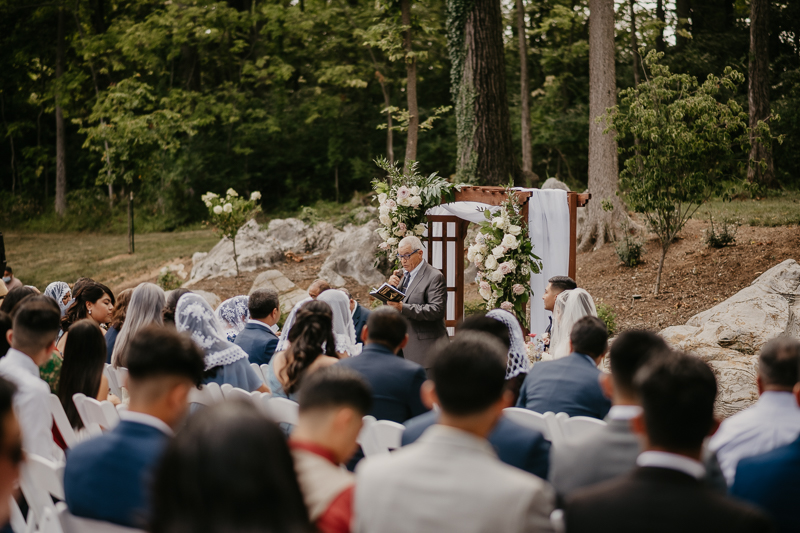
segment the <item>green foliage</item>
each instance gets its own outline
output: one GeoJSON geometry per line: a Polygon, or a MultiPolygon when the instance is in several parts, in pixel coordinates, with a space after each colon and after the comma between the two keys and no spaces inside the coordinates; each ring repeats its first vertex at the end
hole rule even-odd
{"type": "Polygon", "coordinates": [[[261,198],[260,192],[254,190],[249,199],[242,198],[234,189],[229,188],[223,197],[209,191],[201,198],[208,209],[209,223],[214,226],[223,236],[228,238],[233,244],[234,259],[238,276],[239,272],[235,240],[239,230],[249,219],[253,218],[260,209],[257,203],[261,198]]]}
{"type": "Polygon", "coordinates": [[[625,266],[632,267],[640,264],[644,249],[642,242],[633,238],[629,233],[626,233],[625,238],[615,245],[615,250],[618,257],[625,266]]]}
{"type": "Polygon", "coordinates": [[[167,267],[163,267],[155,283],[165,291],[171,291],[180,288],[183,282],[179,276],[172,270],[167,267]]]}
{"type": "Polygon", "coordinates": [[[717,248],[722,248],[734,244],[736,239],[736,235],[741,222],[738,218],[732,218],[728,217],[722,218],[715,228],[713,217],[709,213],[709,221],[710,227],[704,231],[704,235],[703,239],[705,244],[710,247],[717,248]]]}
{"type": "Polygon", "coordinates": [[[599,301],[596,306],[597,314],[598,318],[603,321],[607,328],[609,336],[611,336],[615,334],[617,330],[617,325],[616,323],[617,315],[612,306],[599,301]]]}

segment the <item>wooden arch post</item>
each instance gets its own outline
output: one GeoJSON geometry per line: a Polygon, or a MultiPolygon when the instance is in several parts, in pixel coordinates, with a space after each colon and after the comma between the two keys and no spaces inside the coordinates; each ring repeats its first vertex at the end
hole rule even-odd
{"type": "MultiPolygon", "coordinates": [[[[428,215],[428,235],[424,239],[427,245],[429,263],[441,271],[445,277],[447,289],[446,316],[446,325],[450,334],[454,333],[455,327],[464,316],[464,294],[465,284],[464,275],[466,250],[464,244],[468,228],[469,222],[452,215],[428,215]],[[435,250],[442,252],[436,255],[435,250]],[[433,258],[437,258],[436,265],[433,258]]],[[[566,192],[569,209],[570,229],[569,262],[568,275],[576,280],[576,258],[577,208],[585,206],[591,197],[589,193],[566,192]]],[[[502,205],[507,199],[506,189],[501,187],[470,186],[455,192],[455,202],[470,201],[496,206],[502,205]]],[[[514,191],[522,208],[522,219],[527,221],[531,191],[514,191]]]]}

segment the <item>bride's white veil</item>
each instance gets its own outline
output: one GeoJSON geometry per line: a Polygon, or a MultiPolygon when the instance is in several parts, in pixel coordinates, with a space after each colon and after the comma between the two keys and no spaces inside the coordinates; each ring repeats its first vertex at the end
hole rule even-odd
{"type": "Polygon", "coordinates": [[[317,300],[327,303],[331,307],[332,311],[333,334],[336,341],[335,351],[339,353],[348,353],[349,356],[355,356],[360,354],[361,350],[361,344],[356,342],[355,331],[349,306],[351,301],[342,291],[336,290],[327,290],[319,294],[317,300]]]}
{"type": "Polygon", "coordinates": [[[584,289],[577,288],[572,290],[566,290],[559,294],[554,305],[554,319],[549,351],[550,359],[556,359],[570,355],[570,334],[575,322],[586,316],[597,316],[596,308],[592,298],[584,289]]]}

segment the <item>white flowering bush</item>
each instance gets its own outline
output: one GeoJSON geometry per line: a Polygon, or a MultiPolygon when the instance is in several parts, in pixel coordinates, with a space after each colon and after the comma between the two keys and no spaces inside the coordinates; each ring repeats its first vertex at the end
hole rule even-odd
{"type": "Polygon", "coordinates": [[[436,173],[426,177],[417,172],[417,162],[411,166],[408,174],[403,174],[396,165],[390,165],[386,159],[378,159],[375,163],[387,173],[390,180],[374,180],[372,184],[379,203],[379,215],[380,227],[377,231],[382,240],[378,247],[378,254],[393,258],[400,240],[407,236],[421,236],[426,232],[425,213],[430,207],[442,204],[444,198],[451,197],[454,186],[436,173]]]}
{"type": "Polygon", "coordinates": [[[479,292],[484,301],[486,310],[499,308],[515,313],[521,324],[527,329],[526,308],[531,296],[530,279],[531,273],[539,273],[541,269],[541,259],[532,253],[532,245],[528,237],[527,229],[521,215],[521,209],[516,195],[510,190],[506,190],[508,199],[494,215],[488,210],[485,211],[486,221],[481,223],[481,229],[476,235],[474,243],[468,248],[467,259],[477,267],[478,272],[476,280],[480,285],[479,292]]]}
{"type": "Polygon", "coordinates": [[[226,192],[224,197],[212,192],[208,192],[201,197],[209,212],[209,219],[206,224],[214,226],[219,233],[228,238],[233,242],[234,261],[236,266],[237,276],[239,275],[238,258],[235,243],[235,238],[240,228],[260,210],[259,202],[261,198],[261,192],[255,191],[251,194],[249,199],[241,197],[234,189],[229,188],[226,192]]]}

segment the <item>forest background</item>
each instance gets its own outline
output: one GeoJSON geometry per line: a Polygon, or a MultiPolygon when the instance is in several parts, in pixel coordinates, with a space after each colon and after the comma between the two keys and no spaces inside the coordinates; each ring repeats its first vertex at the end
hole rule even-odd
{"type": "MultiPolygon", "coordinates": [[[[134,192],[140,230],[173,230],[202,220],[207,212],[199,197],[207,191],[260,191],[265,212],[290,212],[319,200],[348,199],[357,191],[368,191],[370,181],[381,173],[372,160],[393,151],[395,160],[404,161],[408,57],[416,61],[416,88],[420,122],[431,126],[420,131],[416,157],[423,173],[437,171],[448,178],[456,173],[458,131],[451,88],[451,66],[447,30],[454,0],[231,0],[227,2],[122,0],[0,0],[0,225],[37,231],[70,230],[124,231],[127,197],[134,192]],[[403,40],[402,3],[410,7],[411,56],[403,40]],[[62,217],[56,214],[56,189],[63,193],[62,217]],[[58,143],[65,157],[57,159],[58,143]]],[[[588,172],[589,114],[589,0],[502,0],[501,5],[507,90],[515,157],[521,161],[520,66],[517,8],[524,8],[527,77],[530,94],[532,170],[541,181],[553,175],[578,190],[586,188],[588,172]]],[[[703,79],[730,66],[747,75],[750,51],[749,2],[744,0],[615,1],[616,84],[618,91],[634,85],[635,48],[662,49],[670,69],[703,79]]],[[[786,140],[774,146],[775,189],[800,188],[800,1],[769,1],[769,94],[771,111],[782,118],[771,127],[786,140]]],[[[747,110],[748,84],[743,82],[732,96],[747,110]]]]}

